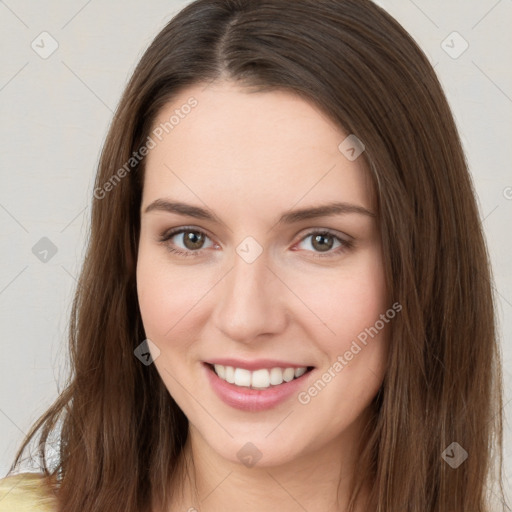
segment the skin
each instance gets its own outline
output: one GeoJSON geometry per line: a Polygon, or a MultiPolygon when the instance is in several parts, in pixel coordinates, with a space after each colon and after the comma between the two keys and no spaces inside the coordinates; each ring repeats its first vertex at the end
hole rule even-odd
{"type": "Polygon", "coordinates": [[[348,350],[359,333],[371,326],[389,309],[377,221],[374,217],[353,213],[319,217],[287,225],[276,224],[283,212],[342,200],[374,211],[368,170],[362,157],[350,162],[337,147],[348,136],[316,107],[288,91],[250,92],[230,82],[191,86],[162,109],[154,126],[166,121],[193,95],[199,103],[147,156],[141,208],[141,227],[137,269],[138,298],[146,335],[161,350],[154,363],[164,383],[189,420],[189,437],[182,460],[193,460],[194,470],[183,482],[183,495],[172,510],[231,511],[345,510],[358,454],[356,448],[371,402],[382,383],[386,368],[388,325],[383,329],[305,406],[294,396],[273,409],[257,412],[241,411],[224,404],[210,388],[202,362],[219,356],[246,359],[268,358],[304,363],[315,367],[301,390],[306,390],[348,350]],[[158,210],[144,211],[157,198],[178,201],[209,209],[220,218],[221,223],[158,210]],[[199,256],[182,256],[169,252],[168,246],[191,252],[182,232],[163,244],[158,237],[179,226],[207,233],[199,256]],[[353,237],[354,247],[340,251],[337,239],[327,238],[333,245],[327,258],[309,234],[314,230],[330,229],[343,241],[353,237]],[[264,249],[260,256],[250,264],[237,254],[236,247],[249,235],[264,249]],[[236,454],[249,441],[263,454],[255,467],[245,467],[236,454]],[[336,489],[340,480],[339,500],[336,504],[336,489]]]}

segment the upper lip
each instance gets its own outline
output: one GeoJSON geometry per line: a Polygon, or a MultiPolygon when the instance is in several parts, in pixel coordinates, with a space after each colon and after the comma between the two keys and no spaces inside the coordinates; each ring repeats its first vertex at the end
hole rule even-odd
{"type": "Polygon", "coordinates": [[[311,367],[311,365],[279,360],[268,359],[244,360],[229,358],[217,358],[206,361],[206,363],[214,365],[216,364],[238,368],[246,369],[252,371],[260,369],[270,369],[278,367],[281,368],[299,368],[303,367],[307,368],[311,367]]]}

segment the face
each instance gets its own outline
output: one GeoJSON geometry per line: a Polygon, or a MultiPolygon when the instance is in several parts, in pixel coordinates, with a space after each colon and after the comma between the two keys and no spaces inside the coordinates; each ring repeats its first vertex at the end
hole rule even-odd
{"type": "Polygon", "coordinates": [[[395,312],[387,300],[379,236],[368,171],[351,139],[311,104],[289,92],[250,92],[224,81],[213,85],[189,87],[161,111],[154,125],[153,146],[147,157],[141,208],[141,227],[137,269],[138,298],[146,335],[158,350],[152,350],[156,367],[167,388],[189,420],[191,431],[219,456],[238,464],[247,456],[259,459],[259,466],[285,463],[341,441],[360,419],[380,387],[385,371],[388,324],[395,312]],[[178,108],[181,115],[170,131],[169,120],[178,108]],[[315,210],[341,202],[330,210],[315,210]],[[192,96],[194,108],[184,107],[192,96]],[[160,128],[167,121],[168,135],[160,128]]]}

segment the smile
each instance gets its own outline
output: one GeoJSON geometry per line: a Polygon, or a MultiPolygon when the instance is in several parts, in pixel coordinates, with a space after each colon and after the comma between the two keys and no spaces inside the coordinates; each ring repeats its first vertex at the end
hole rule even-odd
{"type": "Polygon", "coordinates": [[[307,381],[311,379],[315,369],[311,366],[292,366],[288,363],[278,367],[279,361],[243,363],[236,364],[233,360],[225,360],[223,365],[220,361],[208,363],[204,362],[203,366],[206,378],[211,388],[220,400],[229,406],[243,411],[254,412],[272,409],[289,400],[307,386],[307,381]],[[250,368],[240,368],[241,365],[252,367],[250,368]]]}

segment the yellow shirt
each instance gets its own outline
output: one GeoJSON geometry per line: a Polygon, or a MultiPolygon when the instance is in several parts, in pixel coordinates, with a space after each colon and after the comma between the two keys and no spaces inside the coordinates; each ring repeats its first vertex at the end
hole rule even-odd
{"type": "Polygon", "coordinates": [[[56,498],[52,491],[44,485],[44,481],[41,474],[37,473],[20,473],[0,479],[0,512],[54,512],[57,510],[56,503],[56,498]]]}

